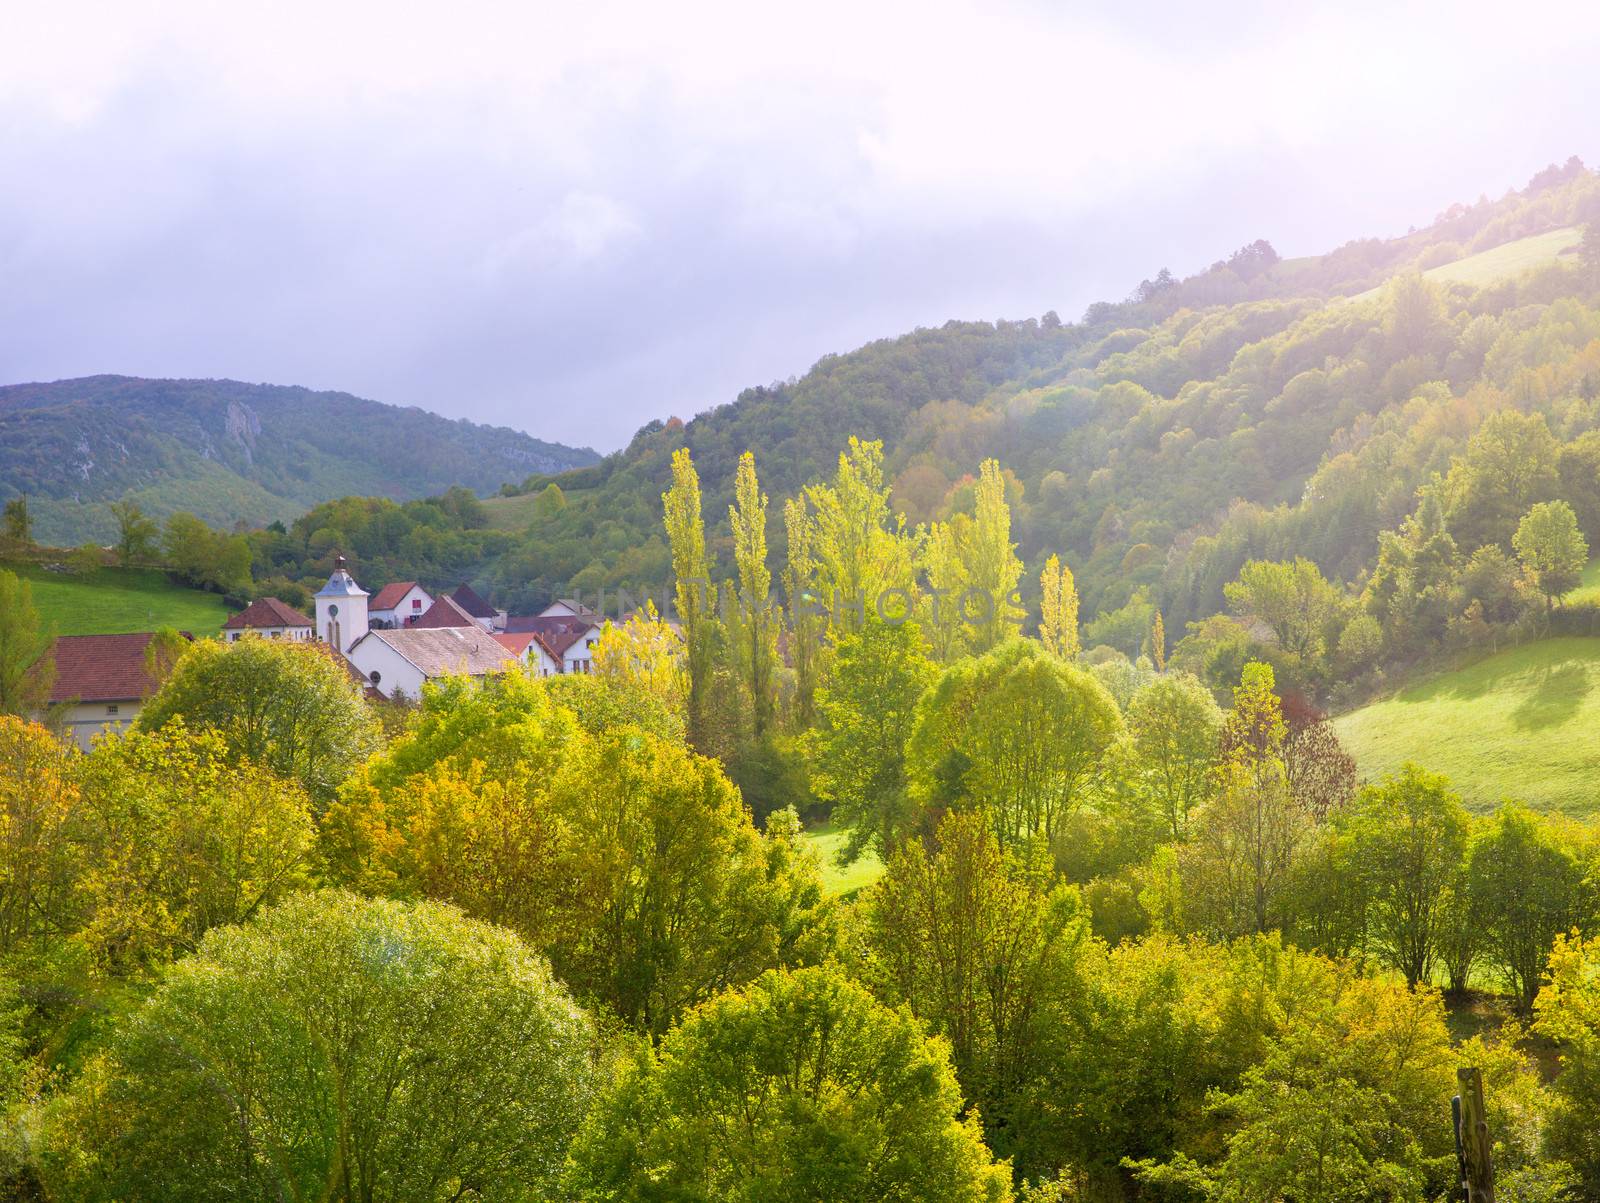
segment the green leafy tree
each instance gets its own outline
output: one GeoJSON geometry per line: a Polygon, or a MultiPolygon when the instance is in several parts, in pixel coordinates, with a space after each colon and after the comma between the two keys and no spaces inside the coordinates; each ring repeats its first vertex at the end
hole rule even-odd
{"type": "Polygon", "coordinates": [[[1593,883],[1587,879],[1585,863],[1561,837],[1551,822],[1508,802],[1470,842],[1467,863],[1467,886],[1475,919],[1482,928],[1484,958],[1510,989],[1524,1011],[1534,1003],[1550,949],[1557,935],[1575,927],[1586,927],[1593,921],[1593,883]]]}
{"type": "Polygon", "coordinates": [[[1142,784],[1175,842],[1186,836],[1192,813],[1210,796],[1224,717],[1210,691],[1188,673],[1170,673],[1153,681],[1135,694],[1125,715],[1142,784]]]}
{"type": "Polygon", "coordinates": [[[1425,357],[1445,346],[1450,335],[1450,327],[1437,286],[1419,273],[1409,272],[1396,277],[1385,291],[1384,331],[1390,342],[1390,353],[1396,360],[1414,356],[1425,357]]]}
{"type": "Polygon", "coordinates": [[[191,645],[163,685],[140,712],[137,730],[155,732],[176,716],[192,728],[217,730],[234,759],[254,761],[301,783],[319,805],[325,806],[342,780],[377,746],[377,722],[357,682],[316,644],[246,638],[233,643],[199,641],[191,645]]]}
{"type": "Polygon", "coordinates": [[[1571,1197],[1593,1198],[1600,1189],[1600,1130],[1594,1119],[1600,1112],[1600,938],[1585,939],[1558,932],[1549,957],[1545,985],[1537,999],[1535,1031],[1558,1044],[1561,1051],[1561,1072],[1554,1085],[1557,1099],[1549,1141],[1550,1151],[1566,1160],[1579,1177],[1571,1197]]]}
{"type": "Polygon", "coordinates": [[[574,990],[628,1024],[658,1037],[684,1012],[725,988],[745,983],[772,965],[801,963],[828,940],[816,866],[800,851],[798,833],[762,835],[716,761],[696,755],[680,742],[622,722],[592,732],[538,680],[509,676],[474,686],[462,681],[425,691],[416,724],[347,783],[322,824],[323,861],[335,881],[363,890],[449,901],[482,919],[513,928],[549,959],[574,990]]]}
{"type": "Polygon", "coordinates": [[[1558,446],[1542,414],[1503,409],[1489,415],[1469,441],[1465,452],[1453,462],[1444,484],[1449,530],[1467,552],[1490,543],[1509,544],[1520,518],[1536,503],[1553,499],[1560,484],[1557,469],[1558,446]]]}
{"type": "MultiPolygon", "coordinates": [[[[1600,541],[1600,430],[1589,430],[1562,446],[1558,454],[1557,467],[1560,497],[1570,503],[1578,519],[1581,531],[1590,542],[1600,541]]],[[[1600,221],[1591,225],[1591,237],[1600,248],[1600,221]]]]}
{"type": "Polygon", "coordinates": [[[1441,928],[1447,921],[1451,887],[1460,870],[1466,850],[1468,815],[1444,778],[1407,764],[1399,772],[1363,789],[1339,824],[1348,835],[1351,865],[1361,878],[1370,947],[1385,965],[1403,974],[1410,986],[1429,981],[1440,954],[1441,928]]]}
{"type": "Polygon", "coordinates": [[[972,1097],[998,1152],[1014,1158],[1019,1174],[1027,1176],[1053,1167],[1041,1149],[1043,1118],[1040,1097],[1058,1088],[1043,1073],[1042,1054],[1054,1038],[1062,993],[1072,989],[1088,934],[1087,918],[1075,890],[1055,882],[1046,850],[1037,845],[1018,852],[1003,852],[980,815],[951,813],[941,822],[932,853],[916,841],[903,845],[865,901],[866,927],[873,958],[867,973],[886,1003],[907,1005],[931,1030],[949,1040],[957,1077],[972,1097]]]}
{"type": "Polygon", "coordinates": [[[195,956],[169,970],[150,1000],[119,1025],[108,1054],[92,1063],[50,1117],[44,1176],[58,1197],[80,1199],[294,1199],[391,1201],[540,1200],[555,1194],[567,1147],[592,1097],[591,1026],[541,961],[511,935],[433,903],[406,904],[330,893],[301,895],[246,925],[213,931],[195,956]]]}
{"type": "Polygon", "coordinates": [[[119,565],[125,569],[149,557],[153,552],[159,532],[156,523],[145,515],[137,504],[126,500],[112,503],[110,509],[118,528],[116,549],[119,565]]]}
{"type": "Polygon", "coordinates": [[[1513,546],[1528,578],[1546,599],[1548,608],[1554,606],[1556,600],[1579,584],[1588,558],[1588,547],[1580,531],[1572,508],[1564,501],[1536,503],[1522,518],[1513,537],[1513,546]]]}
{"type": "MultiPolygon", "coordinates": [[[[1199,994],[1167,1021],[1211,1033],[1211,1045],[1194,1051],[1195,1065],[1178,1070],[1185,1097],[1210,1076],[1201,1118],[1179,1109],[1169,1157],[1141,1157],[1132,1164],[1140,1185],[1161,1197],[1218,1200],[1304,1200],[1328,1203],[1444,1197],[1454,1170],[1449,1127],[1437,1122],[1438,1108],[1454,1087],[1454,1053],[1437,993],[1364,977],[1349,967],[1284,946],[1271,936],[1236,943],[1222,956],[1189,954],[1212,973],[1189,987],[1199,994]]],[[[1135,1054],[1139,1066],[1170,1049],[1173,1035],[1150,1023],[1153,1049],[1135,1054]]],[[[1145,1097],[1171,1080],[1158,1076],[1152,1083],[1132,1087],[1145,1097]]],[[[1124,1053],[1114,1024],[1110,1056],[1124,1053]]]]}
{"type": "Polygon", "coordinates": [[[887,859],[901,841],[919,828],[919,814],[908,795],[905,749],[915,720],[917,703],[936,673],[918,627],[912,623],[892,625],[870,620],[858,633],[844,635],[836,644],[829,684],[817,694],[822,723],[819,733],[819,789],[834,802],[833,820],[850,828],[843,855],[852,861],[870,849],[887,859]]]}
{"type": "Polygon", "coordinates": [[[992,1161],[974,1117],[960,1120],[961,1095],[943,1043],[925,1036],[912,1015],[884,1007],[835,968],[766,974],[743,992],[726,994],[698,1010],[664,1038],[658,1052],[640,1044],[600,1101],[573,1149],[573,1187],[582,1199],[793,1203],[821,1198],[846,1203],[888,1199],[936,1199],[959,1203],[996,1203],[1010,1198],[1010,1171],[992,1161]]]}
{"type": "Polygon", "coordinates": [[[308,884],[313,840],[311,807],[303,788],[250,761],[233,762],[221,737],[213,731],[192,732],[176,721],[153,733],[103,741],[82,761],[77,774],[78,797],[61,835],[74,870],[71,894],[48,915],[55,928],[88,954],[94,967],[125,974],[193,950],[203,935],[214,927],[242,922],[308,884]]]}
{"type": "Polygon", "coordinates": [[[783,509],[786,544],[786,560],[782,576],[789,621],[788,657],[794,673],[793,725],[801,731],[809,728],[813,720],[821,621],[819,603],[812,591],[816,569],[811,549],[811,525],[804,496],[786,500],[783,509]]]}
{"type": "Polygon", "coordinates": [[[77,862],[67,833],[80,805],[74,753],[42,726],[8,715],[0,715],[0,952],[11,957],[58,933],[73,904],[77,862]]]}
{"type": "Polygon", "coordinates": [[[1151,661],[1158,673],[1165,672],[1166,664],[1166,638],[1164,621],[1159,608],[1154,617],[1148,642],[1151,661]]]}
{"type": "Polygon", "coordinates": [[[932,522],[920,549],[919,562],[924,584],[918,610],[920,623],[927,634],[935,657],[940,663],[947,663],[965,653],[971,646],[973,632],[965,620],[964,607],[971,580],[964,550],[973,520],[967,515],[957,513],[947,522],[932,522]]]}
{"type": "Polygon", "coordinates": [[[1052,839],[1062,820],[1082,802],[1106,765],[1107,754],[1123,733],[1123,720],[1111,695],[1089,672],[1051,657],[1033,640],[1014,640],[1001,644],[983,657],[961,661],[947,668],[920,701],[907,753],[914,797],[924,805],[982,808],[1002,844],[1037,835],[1052,839]]]}
{"type": "Polygon", "coordinates": [[[1228,603],[1239,616],[1259,620],[1271,631],[1280,647],[1310,663],[1319,662],[1325,654],[1330,629],[1339,612],[1341,600],[1338,590],[1324,578],[1315,564],[1301,556],[1290,562],[1249,561],[1241,571],[1238,580],[1225,587],[1228,603]]]}
{"type": "Polygon", "coordinates": [[[30,582],[0,568],[0,713],[27,717],[44,708],[50,696],[55,677],[54,637],[42,624],[33,600],[30,582]]]}
{"type": "Polygon", "coordinates": [[[1230,762],[1220,771],[1218,792],[1197,817],[1189,845],[1180,850],[1185,908],[1196,927],[1210,936],[1225,937],[1264,932],[1289,926],[1292,873],[1297,857],[1313,830],[1311,818],[1290,792],[1280,757],[1268,757],[1250,766],[1230,762]]]}
{"type": "Polygon", "coordinates": [[[0,522],[3,522],[4,535],[7,540],[17,545],[26,546],[32,543],[32,519],[25,494],[7,501],[0,522]]]}

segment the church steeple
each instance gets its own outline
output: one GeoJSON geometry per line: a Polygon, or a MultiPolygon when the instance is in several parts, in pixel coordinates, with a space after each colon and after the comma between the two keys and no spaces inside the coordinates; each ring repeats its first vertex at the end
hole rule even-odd
{"type": "Polygon", "coordinates": [[[326,584],[315,596],[317,637],[344,654],[368,632],[368,593],[358,585],[348,571],[346,558],[341,554],[336,557],[333,571],[326,584]]]}

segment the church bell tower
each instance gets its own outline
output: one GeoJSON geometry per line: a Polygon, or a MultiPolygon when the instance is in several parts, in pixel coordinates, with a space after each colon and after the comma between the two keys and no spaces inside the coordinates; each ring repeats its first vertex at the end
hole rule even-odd
{"type": "Polygon", "coordinates": [[[315,595],[315,620],[317,637],[343,654],[368,632],[368,593],[359,587],[348,572],[346,559],[341,555],[336,558],[333,572],[325,586],[315,595]]]}

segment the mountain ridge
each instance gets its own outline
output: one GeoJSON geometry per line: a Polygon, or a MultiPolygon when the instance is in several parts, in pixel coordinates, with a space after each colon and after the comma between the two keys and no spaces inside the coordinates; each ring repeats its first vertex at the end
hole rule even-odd
{"type": "Polygon", "coordinates": [[[286,521],[322,502],[349,493],[409,500],[460,485],[484,493],[532,473],[565,471],[599,461],[593,449],[568,447],[508,428],[443,417],[416,406],[391,405],[338,391],[228,380],[101,375],[0,386],[0,500],[27,493],[39,538],[61,544],[107,539],[113,528],[108,503],[128,496],[157,517],[188,509],[215,526],[286,521]]]}

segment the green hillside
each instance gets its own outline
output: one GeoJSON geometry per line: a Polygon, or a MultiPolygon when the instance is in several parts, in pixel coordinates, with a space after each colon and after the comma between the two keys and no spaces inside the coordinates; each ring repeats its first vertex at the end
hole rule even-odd
{"type": "MultiPolygon", "coordinates": [[[[1580,227],[1565,227],[1506,243],[1488,250],[1431,268],[1422,273],[1426,278],[1442,283],[1460,283],[1476,288],[1486,287],[1550,265],[1575,252],[1584,237],[1580,227]]],[[[1370,299],[1378,295],[1382,288],[1376,288],[1359,295],[1356,300],[1370,299]]]]}
{"type": "Polygon", "coordinates": [[[1558,638],[1524,645],[1439,676],[1336,719],[1335,726],[1367,778],[1391,771],[1407,760],[1419,760],[1428,770],[1445,773],[1472,809],[1487,810],[1506,798],[1516,798],[1542,809],[1582,815],[1600,812],[1600,639],[1558,638]]]}
{"type": "Polygon", "coordinates": [[[416,408],[391,406],[345,394],[223,380],[161,380],[104,376],[0,388],[0,501],[28,494],[39,540],[58,545],[109,541],[114,530],[106,503],[128,496],[157,518],[185,509],[218,526],[289,520],[320,502],[347,495],[370,495],[402,500],[435,494],[457,485],[485,493],[535,472],[557,472],[596,461],[595,452],[543,441],[510,429],[450,420],[416,408]]]}
{"type": "MultiPolygon", "coordinates": [[[[1086,619],[1125,606],[1141,588],[1163,609],[1170,632],[1223,608],[1222,586],[1250,556],[1309,555],[1332,577],[1350,582],[1371,568],[1379,533],[1400,523],[1431,473],[1445,471],[1490,407],[1509,403],[1541,410],[1564,442],[1590,426],[1588,411],[1565,412],[1591,370],[1583,356],[1596,335],[1593,268],[1571,250],[1600,202],[1600,179],[1584,169],[1556,169],[1517,194],[1448,210],[1430,227],[1398,239],[1361,239],[1321,256],[1283,260],[1262,240],[1184,280],[1161,272],[1122,302],[1095,304],[1075,323],[1051,314],[1018,321],[954,321],[823,358],[801,378],[756,388],[692,418],[650,422],[624,450],[564,475],[538,474],[485,505],[490,526],[513,535],[512,547],[470,571],[512,606],[532,605],[570,588],[631,587],[666,578],[666,548],[659,538],[660,503],[675,448],[692,451],[711,517],[727,513],[738,456],[751,449],[774,506],[830,471],[850,435],[882,440],[894,502],[913,527],[960,511],[980,461],[993,456],[1014,475],[1015,534],[1033,571],[1050,552],[1064,553],[1079,581],[1086,619]],[[533,505],[553,482],[560,486],[559,504],[533,505]]],[[[769,542],[775,564],[783,554],[784,532],[776,522],[769,542]]],[[[726,572],[728,543],[710,548],[726,572]]]]}
{"type": "Polygon", "coordinates": [[[502,530],[518,530],[526,528],[534,517],[534,508],[538,498],[537,494],[526,493],[513,496],[494,496],[483,499],[483,510],[490,528],[502,530]]]}
{"type": "Polygon", "coordinates": [[[157,570],[104,568],[92,574],[80,576],[47,571],[35,566],[5,565],[29,581],[35,604],[45,625],[59,635],[130,633],[172,627],[198,636],[216,635],[229,612],[220,595],[193,590],[172,583],[166,574],[157,570]]]}

